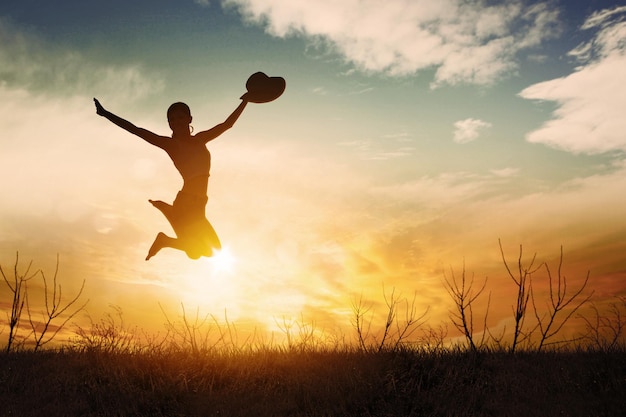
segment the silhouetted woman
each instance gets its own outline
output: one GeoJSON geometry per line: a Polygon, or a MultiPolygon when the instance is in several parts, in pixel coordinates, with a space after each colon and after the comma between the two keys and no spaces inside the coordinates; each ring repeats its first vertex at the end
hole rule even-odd
{"type": "Polygon", "coordinates": [[[114,124],[164,150],[170,157],[183,178],[183,185],[172,205],[159,201],[148,200],[165,215],[175,231],[177,238],[170,237],[160,232],[156,237],[146,258],[148,260],[163,248],[167,247],[183,250],[191,259],[197,259],[202,256],[212,257],[213,251],[221,248],[220,242],[213,228],[204,215],[207,201],[207,189],[210,170],[211,156],[206,144],[232,127],[248,104],[247,93],[242,96],[242,102],[225,121],[208,130],[193,135],[191,126],[192,116],[189,108],[185,103],[179,102],[172,104],[167,111],[168,122],[172,132],[172,137],[158,135],[150,131],[136,126],[132,123],[108,111],[94,98],[97,114],[106,118],[114,124]]]}

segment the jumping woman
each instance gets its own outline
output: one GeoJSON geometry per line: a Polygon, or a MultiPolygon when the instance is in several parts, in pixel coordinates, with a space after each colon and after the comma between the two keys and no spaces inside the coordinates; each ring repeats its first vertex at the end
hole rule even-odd
{"type": "Polygon", "coordinates": [[[163,213],[171,225],[177,237],[173,238],[161,232],[156,237],[149,250],[146,260],[157,254],[162,249],[167,247],[184,251],[191,259],[197,259],[203,256],[209,257],[213,255],[213,251],[221,248],[220,242],[213,228],[204,215],[207,201],[207,190],[211,161],[211,156],[206,144],[231,128],[241,115],[248,102],[248,92],[241,97],[242,101],[226,120],[210,129],[193,134],[191,125],[192,119],[190,108],[183,102],[172,103],[167,112],[167,119],[172,132],[171,137],[158,135],[148,130],[136,126],[132,123],[108,111],[94,98],[96,113],[123,129],[164,150],[170,157],[183,179],[183,185],[172,205],[159,201],[148,200],[163,213]]]}

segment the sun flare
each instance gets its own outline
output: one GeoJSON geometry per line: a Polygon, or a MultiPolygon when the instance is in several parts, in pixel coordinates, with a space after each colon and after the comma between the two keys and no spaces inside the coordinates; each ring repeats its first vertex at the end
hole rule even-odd
{"type": "Polygon", "coordinates": [[[228,310],[229,319],[238,317],[241,307],[241,283],[234,272],[237,261],[235,256],[229,248],[225,247],[210,258],[202,258],[192,263],[190,267],[181,273],[180,280],[176,283],[177,290],[176,295],[187,308],[198,308],[201,314],[213,313],[228,310]]]}
{"type": "Polygon", "coordinates": [[[210,263],[215,271],[215,272],[220,273],[231,273],[234,271],[236,263],[236,258],[232,252],[228,247],[223,247],[220,251],[215,251],[214,255],[210,259],[210,263]]]}
{"type": "Polygon", "coordinates": [[[236,259],[231,250],[227,247],[223,247],[220,251],[216,251],[212,257],[208,258],[203,258],[195,262],[191,268],[184,274],[184,278],[181,282],[180,288],[183,293],[186,300],[194,303],[211,305],[221,302],[233,300],[235,292],[235,276],[233,273],[235,269],[236,259]]]}

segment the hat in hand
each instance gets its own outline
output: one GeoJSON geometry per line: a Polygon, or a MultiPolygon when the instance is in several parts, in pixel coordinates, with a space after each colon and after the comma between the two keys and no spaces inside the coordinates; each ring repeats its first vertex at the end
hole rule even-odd
{"type": "Polygon", "coordinates": [[[256,72],[249,77],[246,84],[247,93],[242,96],[241,98],[254,103],[265,103],[273,101],[282,95],[286,87],[285,79],[281,77],[270,77],[262,72],[256,72]]]}

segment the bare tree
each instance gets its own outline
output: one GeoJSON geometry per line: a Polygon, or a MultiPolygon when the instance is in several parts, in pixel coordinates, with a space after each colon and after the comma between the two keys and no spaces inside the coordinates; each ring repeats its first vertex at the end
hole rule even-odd
{"type": "Polygon", "coordinates": [[[508,274],[517,287],[517,299],[513,312],[515,323],[513,338],[510,350],[513,354],[518,345],[526,340],[530,340],[530,336],[532,335],[532,331],[524,333],[524,324],[527,314],[527,309],[531,291],[531,277],[542,265],[535,267],[536,253],[533,256],[528,265],[524,265],[522,260],[523,254],[522,246],[520,243],[519,254],[517,262],[517,269],[515,273],[511,270],[504,254],[501,241],[499,239],[499,245],[502,259],[508,274]]]}
{"type": "Polygon", "coordinates": [[[8,340],[6,348],[6,352],[10,352],[15,346],[17,340],[17,336],[20,325],[21,317],[26,298],[27,290],[27,283],[37,275],[38,271],[30,274],[30,270],[32,266],[32,261],[29,262],[25,272],[21,273],[18,271],[19,259],[19,251],[16,255],[16,259],[13,270],[13,277],[11,278],[7,275],[0,264],[0,272],[4,280],[12,295],[11,310],[10,318],[8,316],[9,331],[8,340]]]}
{"type": "Polygon", "coordinates": [[[311,351],[315,350],[317,347],[321,346],[321,342],[317,334],[317,327],[315,322],[312,318],[309,322],[305,321],[304,317],[301,313],[300,319],[297,323],[298,329],[299,345],[299,349],[302,351],[310,350],[311,351]]]}
{"type": "Polygon", "coordinates": [[[447,324],[443,323],[436,327],[426,326],[421,332],[421,334],[418,338],[418,344],[420,348],[430,352],[437,352],[445,350],[445,342],[448,335],[448,328],[447,324]]]}
{"type": "Polygon", "coordinates": [[[82,350],[95,351],[108,353],[125,354],[137,351],[137,329],[127,327],[124,321],[122,309],[118,306],[113,305],[109,305],[114,314],[107,312],[99,322],[95,322],[89,317],[91,324],[89,330],[78,326],[75,332],[76,336],[72,341],[73,347],[82,350]]]}
{"type": "Polygon", "coordinates": [[[166,328],[169,335],[170,347],[182,352],[190,351],[195,355],[208,352],[216,347],[222,340],[224,333],[216,338],[212,338],[214,328],[211,323],[216,321],[209,313],[201,317],[199,307],[196,309],[195,316],[188,317],[183,303],[181,303],[181,309],[182,313],[177,322],[170,319],[163,308],[159,303],[159,306],[166,320],[166,328]]]}
{"type": "Polygon", "coordinates": [[[89,300],[72,310],[84,290],[85,281],[84,279],[79,290],[75,297],[64,303],[62,300],[62,288],[61,284],[57,282],[59,267],[59,258],[57,254],[57,260],[52,282],[52,291],[50,292],[47,279],[43,271],[39,271],[43,280],[44,290],[43,299],[44,297],[45,313],[42,311],[42,321],[38,322],[34,320],[31,311],[28,294],[25,295],[26,304],[29,321],[35,342],[34,351],[36,351],[54,339],[57,335],[74,316],[84,309],[89,300]],[[60,318],[64,319],[58,324],[54,324],[54,331],[50,333],[52,322],[60,318]],[[68,313],[64,318],[60,317],[67,313],[68,313]]]}
{"type": "Polygon", "coordinates": [[[474,286],[474,274],[468,283],[466,277],[465,263],[463,263],[463,267],[459,283],[459,281],[451,268],[451,278],[444,275],[444,285],[455,305],[455,311],[450,311],[450,318],[454,326],[464,335],[471,350],[475,351],[484,346],[485,340],[487,333],[487,320],[490,304],[491,294],[489,294],[486,311],[484,316],[482,337],[479,341],[475,341],[474,336],[474,315],[473,306],[476,300],[484,292],[487,282],[486,277],[481,287],[476,290],[474,286]]]}
{"type": "Polygon", "coordinates": [[[411,301],[401,296],[396,296],[394,288],[388,297],[383,287],[383,294],[387,310],[386,318],[378,336],[372,334],[371,330],[373,315],[367,320],[365,316],[370,311],[370,307],[365,307],[361,296],[358,302],[353,303],[353,310],[354,314],[353,325],[356,331],[360,347],[364,350],[374,350],[379,352],[387,349],[396,350],[409,341],[414,332],[424,324],[424,320],[430,308],[427,308],[421,315],[417,315],[416,306],[416,295],[415,293],[411,301]]]}
{"type": "Polygon", "coordinates": [[[559,333],[563,327],[582,305],[588,302],[593,295],[593,291],[586,297],[579,299],[582,293],[586,287],[589,279],[589,272],[580,288],[572,294],[568,294],[568,288],[566,276],[562,275],[563,249],[561,245],[560,255],[556,278],[554,279],[547,263],[544,264],[548,276],[549,286],[549,299],[548,312],[542,316],[539,314],[537,305],[535,301],[534,291],[531,290],[531,297],[538,328],[541,336],[536,350],[541,351],[543,347],[549,344],[549,339],[551,339],[559,333]],[[562,316],[560,313],[571,307],[571,308],[564,318],[557,320],[557,315],[562,316]]]}
{"type": "Polygon", "coordinates": [[[586,332],[583,336],[593,347],[605,352],[609,352],[623,345],[626,332],[626,319],[623,312],[626,308],[626,297],[618,297],[618,302],[611,303],[607,313],[601,314],[597,306],[591,304],[591,308],[594,313],[593,317],[589,315],[578,315],[585,322],[586,332]]]}
{"type": "Polygon", "coordinates": [[[281,332],[285,335],[287,343],[287,347],[289,350],[296,349],[300,351],[312,351],[322,346],[322,340],[318,337],[316,324],[312,319],[309,323],[304,319],[304,315],[302,313],[299,320],[283,316],[281,322],[275,318],[274,320],[281,332]]]}
{"type": "Polygon", "coordinates": [[[371,309],[371,305],[367,306],[364,303],[362,293],[358,300],[353,301],[352,308],[354,314],[352,324],[356,331],[359,347],[364,351],[368,351],[368,344],[367,340],[369,340],[372,321],[372,317],[366,320],[366,316],[371,309]]]}

